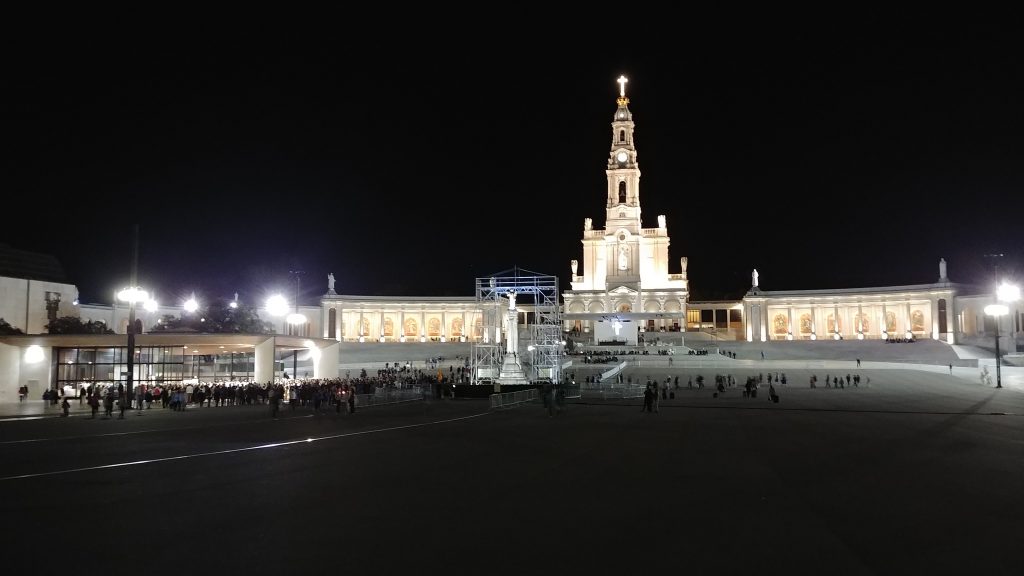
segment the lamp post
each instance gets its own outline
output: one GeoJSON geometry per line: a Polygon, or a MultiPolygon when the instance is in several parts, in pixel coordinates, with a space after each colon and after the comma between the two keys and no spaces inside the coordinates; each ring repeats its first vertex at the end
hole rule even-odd
{"type": "MultiPolygon", "coordinates": [[[[290,271],[295,277],[296,281],[295,298],[295,311],[286,317],[286,322],[291,325],[296,326],[304,324],[307,320],[305,316],[298,312],[299,308],[300,275],[304,272],[298,271],[290,271]]],[[[278,294],[268,298],[266,302],[266,308],[269,314],[273,316],[283,316],[288,313],[289,306],[285,298],[278,294]]],[[[293,351],[293,377],[295,377],[297,372],[297,349],[293,351]]]]}
{"type": "Polygon", "coordinates": [[[137,286],[138,245],[139,225],[133,224],[133,244],[129,287],[119,292],[118,298],[129,303],[129,314],[127,330],[127,370],[125,392],[125,397],[121,398],[121,418],[123,418],[126,405],[131,402],[133,395],[133,380],[136,324],[135,307],[137,302],[148,300],[148,294],[137,286]]]}
{"type": "MultiPolygon", "coordinates": [[[[293,329],[297,335],[298,327],[307,321],[306,317],[299,312],[299,298],[301,277],[302,271],[294,270],[289,272],[295,277],[296,284],[295,295],[295,312],[291,314],[286,318],[287,322],[293,326],[293,329]]],[[[293,352],[293,379],[297,378],[297,348],[293,352]]]]}
{"type": "MultiPolygon", "coordinates": [[[[194,291],[192,292],[190,297],[183,304],[183,309],[190,314],[194,314],[199,310],[199,305],[195,297],[194,291]]],[[[194,349],[193,354],[193,368],[195,373],[196,385],[199,385],[199,370],[197,364],[195,354],[197,353],[194,349]]]]}
{"type": "MultiPolygon", "coordinates": [[[[1001,383],[1001,368],[1000,337],[999,330],[1001,317],[1009,313],[1009,306],[997,303],[986,306],[984,310],[986,314],[994,317],[995,323],[995,351],[997,388],[1002,388],[1001,383]]],[[[1001,302],[1014,302],[1020,299],[1020,291],[1019,287],[1002,282],[996,291],[997,300],[1001,302]]]]}
{"type": "MultiPolygon", "coordinates": [[[[128,303],[129,307],[129,315],[127,329],[127,371],[125,395],[129,402],[133,396],[134,357],[135,349],[135,336],[138,331],[136,316],[136,304],[143,301],[148,306],[150,301],[147,292],[136,285],[135,287],[134,283],[130,286],[122,290],[118,293],[118,299],[128,303]]],[[[124,406],[124,399],[122,399],[122,406],[124,406]]]]}

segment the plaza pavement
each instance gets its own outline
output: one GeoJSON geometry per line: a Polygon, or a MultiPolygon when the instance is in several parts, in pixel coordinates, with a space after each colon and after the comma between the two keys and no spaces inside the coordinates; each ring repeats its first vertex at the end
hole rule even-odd
{"type": "MultiPolygon", "coordinates": [[[[732,364],[733,370],[773,372],[787,362],[814,364],[786,369],[791,385],[778,388],[781,403],[743,397],[737,388],[713,399],[709,390],[680,390],[655,413],[641,413],[639,401],[578,401],[553,418],[538,404],[491,412],[482,400],[421,401],[342,414],[286,410],[274,421],[264,406],[150,411],[118,421],[51,417],[0,421],[0,506],[8,542],[16,542],[4,563],[14,573],[281,573],[332,571],[363,573],[686,573],[1018,574],[1024,500],[1024,392],[983,386],[971,367],[961,376],[944,367],[862,365],[860,372],[872,385],[843,389],[807,388],[805,377],[849,360],[773,359],[762,361],[751,358],[732,364]]],[[[636,367],[635,378],[710,368],[673,363],[673,367],[636,367]]]]}

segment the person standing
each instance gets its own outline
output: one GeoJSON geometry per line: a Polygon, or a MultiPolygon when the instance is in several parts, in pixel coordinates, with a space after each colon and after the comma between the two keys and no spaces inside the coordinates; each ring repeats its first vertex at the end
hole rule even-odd
{"type": "Polygon", "coordinates": [[[19,402],[24,402],[28,394],[28,389],[27,385],[23,385],[19,387],[19,402]]]}
{"type": "Polygon", "coordinates": [[[61,416],[64,417],[69,417],[69,412],[70,404],[68,400],[67,396],[64,396],[61,403],[61,407],[63,412],[61,416]]]}
{"type": "Polygon", "coordinates": [[[272,418],[277,419],[278,412],[279,406],[279,401],[280,397],[276,386],[270,385],[268,388],[268,397],[271,407],[271,412],[272,418]]]}

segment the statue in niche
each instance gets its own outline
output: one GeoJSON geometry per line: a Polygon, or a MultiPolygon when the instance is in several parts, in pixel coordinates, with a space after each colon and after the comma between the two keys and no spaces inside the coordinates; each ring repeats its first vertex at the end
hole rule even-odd
{"type": "Polygon", "coordinates": [[[621,271],[625,271],[629,269],[629,249],[628,245],[624,244],[620,244],[619,248],[618,257],[618,269],[621,271]]]}
{"type": "Polygon", "coordinates": [[[592,218],[585,218],[584,229],[585,231],[589,231],[592,230],[592,218]]]}
{"type": "Polygon", "coordinates": [[[572,259],[574,260],[571,260],[571,268],[572,274],[573,276],[577,276],[578,266],[578,262],[576,259],[572,259]]]}

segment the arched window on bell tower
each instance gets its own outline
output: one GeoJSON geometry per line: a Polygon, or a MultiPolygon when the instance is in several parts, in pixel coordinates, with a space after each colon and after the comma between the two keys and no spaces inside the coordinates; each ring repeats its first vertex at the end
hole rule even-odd
{"type": "Polygon", "coordinates": [[[620,130],[619,137],[619,141],[621,142],[625,142],[626,140],[626,135],[625,130],[620,130]]]}
{"type": "Polygon", "coordinates": [[[625,181],[620,181],[618,189],[618,200],[619,204],[626,204],[626,185],[625,181]]]}

